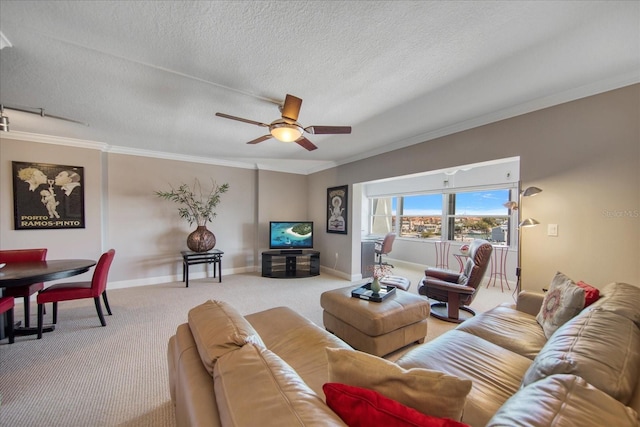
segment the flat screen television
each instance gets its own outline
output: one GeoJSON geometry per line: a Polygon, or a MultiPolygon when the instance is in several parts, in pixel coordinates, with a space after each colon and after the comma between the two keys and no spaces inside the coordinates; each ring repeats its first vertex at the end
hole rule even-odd
{"type": "Polygon", "coordinates": [[[313,249],[313,221],[270,221],[269,235],[270,249],[313,249]]]}

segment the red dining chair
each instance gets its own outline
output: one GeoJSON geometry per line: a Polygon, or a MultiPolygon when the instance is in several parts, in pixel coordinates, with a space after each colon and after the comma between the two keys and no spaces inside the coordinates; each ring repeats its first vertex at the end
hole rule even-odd
{"type": "MultiPolygon", "coordinates": [[[[47,248],[39,248],[37,249],[0,250],[0,263],[11,263],[37,261],[46,261],[47,248]]],[[[30,296],[44,288],[44,284],[41,282],[22,286],[4,288],[3,296],[21,297],[24,298],[24,326],[28,328],[30,325],[30,296]]]]}
{"type": "Polygon", "coordinates": [[[106,290],[108,273],[115,255],[115,249],[110,249],[101,256],[95,268],[93,276],[91,281],[79,282],[59,283],[51,286],[39,292],[37,297],[38,309],[38,339],[42,339],[44,303],[53,303],[53,324],[57,324],[57,302],[64,301],[89,298],[94,299],[96,309],[102,326],[106,326],[106,322],[104,318],[100,301],[100,294],[102,296],[105,306],[109,315],[113,315],[108,302],[106,290]]]}
{"type": "Polygon", "coordinates": [[[7,313],[6,319],[7,321],[7,325],[6,329],[8,334],[9,342],[10,344],[14,343],[14,297],[0,297],[0,314],[7,313]]]}

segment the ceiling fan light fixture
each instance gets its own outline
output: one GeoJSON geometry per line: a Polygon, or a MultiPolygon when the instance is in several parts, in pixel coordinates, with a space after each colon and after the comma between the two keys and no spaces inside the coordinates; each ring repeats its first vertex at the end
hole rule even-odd
{"type": "Polygon", "coordinates": [[[285,142],[293,142],[300,138],[303,133],[303,129],[299,125],[290,123],[282,122],[278,122],[270,125],[270,132],[273,137],[280,141],[285,142]]]}

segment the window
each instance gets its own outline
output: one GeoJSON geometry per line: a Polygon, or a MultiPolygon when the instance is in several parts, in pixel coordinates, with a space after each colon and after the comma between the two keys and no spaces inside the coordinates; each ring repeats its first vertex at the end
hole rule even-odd
{"type": "Polygon", "coordinates": [[[400,221],[400,229],[398,234],[400,237],[430,239],[440,239],[441,235],[443,208],[442,210],[443,198],[442,194],[428,194],[399,197],[401,209],[398,209],[400,221]]]}
{"type": "Polygon", "coordinates": [[[510,223],[509,210],[502,205],[510,199],[511,190],[507,188],[498,188],[490,190],[469,191],[453,193],[441,193],[393,196],[370,199],[370,234],[381,235],[393,231],[403,238],[431,240],[447,240],[465,242],[480,238],[499,244],[510,244],[510,223]]]}
{"type": "Polygon", "coordinates": [[[395,230],[395,204],[396,198],[388,197],[383,198],[377,198],[371,199],[370,208],[370,233],[377,235],[384,235],[391,231],[395,230]]]}
{"type": "Polygon", "coordinates": [[[466,242],[479,238],[500,244],[508,244],[510,231],[509,210],[502,205],[510,199],[510,189],[497,189],[493,190],[476,191],[453,193],[445,195],[447,201],[446,224],[446,230],[447,240],[466,242]]]}

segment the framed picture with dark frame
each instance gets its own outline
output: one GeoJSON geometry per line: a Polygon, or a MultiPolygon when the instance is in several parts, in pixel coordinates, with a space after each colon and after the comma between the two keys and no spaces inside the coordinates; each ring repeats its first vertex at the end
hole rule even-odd
{"type": "Polygon", "coordinates": [[[84,195],[84,167],[12,161],[14,211],[14,226],[15,230],[40,229],[56,229],[85,228],[84,195]]]}
{"type": "Polygon", "coordinates": [[[327,232],[330,233],[347,234],[348,204],[348,188],[347,184],[342,186],[332,187],[327,189],[327,232]]]}

